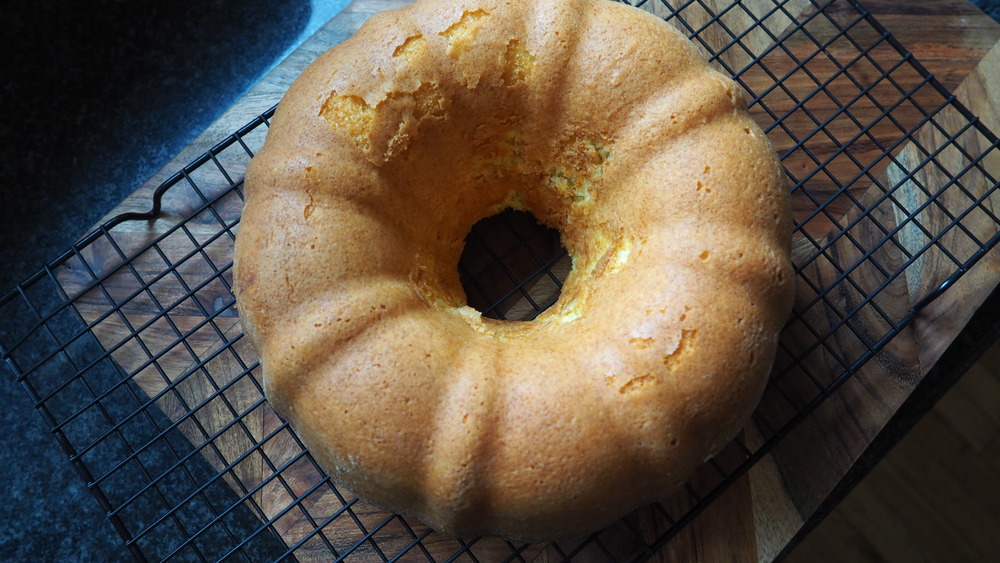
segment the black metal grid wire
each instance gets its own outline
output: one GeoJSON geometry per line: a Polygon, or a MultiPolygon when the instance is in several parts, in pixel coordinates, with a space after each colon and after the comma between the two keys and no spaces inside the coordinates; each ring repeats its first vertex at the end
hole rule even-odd
{"type": "MultiPolygon", "coordinates": [[[[300,559],[458,561],[531,560],[538,547],[491,539],[452,539],[430,531],[418,522],[378,511],[331,484],[287,426],[266,407],[256,359],[239,330],[231,290],[232,246],[242,204],[242,175],[250,158],[263,142],[270,111],[176,174],[157,190],[151,213],[123,215],[105,224],[0,300],[0,353],[137,560],[300,559]],[[150,224],[159,235],[143,235],[150,224]]],[[[750,108],[779,152],[794,187],[798,302],[782,343],[774,374],[754,421],[762,436],[759,444],[736,439],[676,499],[644,508],[659,525],[653,531],[631,516],[610,529],[576,543],[547,545],[551,553],[566,560],[643,560],[663,547],[734,481],[765,456],[912,321],[919,310],[940,295],[999,241],[1000,223],[987,203],[1000,186],[986,162],[998,158],[998,139],[925,70],[859,2],[771,0],[727,4],[694,0],[682,3],[636,2],[686,32],[717,66],[737,79],[750,97],[750,108]],[[936,279],[922,274],[931,263],[950,274],[936,279]]],[[[554,301],[569,264],[556,235],[515,212],[475,226],[460,267],[470,303],[495,318],[531,318],[554,301]]]]}

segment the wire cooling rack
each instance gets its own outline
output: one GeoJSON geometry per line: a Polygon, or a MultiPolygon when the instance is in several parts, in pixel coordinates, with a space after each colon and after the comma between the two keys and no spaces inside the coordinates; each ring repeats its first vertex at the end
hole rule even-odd
{"type": "MultiPolygon", "coordinates": [[[[771,383],[747,433],[736,439],[676,497],[643,509],[610,529],[574,542],[528,545],[493,539],[454,539],[434,532],[415,521],[380,511],[331,483],[263,397],[256,357],[239,330],[231,289],[232,249],[243,201],[242,177],[251,156],[262,145],[271,111],[250,123],[160,186],[151,214],[128,214],[108,222],[0,300],[0,352],[134,556],[140,560],[301,559],[471,561],[532,560],[540,554],[568,560],[643,560],[664,549],[735,482],[768,455],[903,331],[922,307],[941,294],[997,242],[1000,222],[986,203],[999,186],[984,161],[997,157],[997,138],[914,60],[858,1],[761,0],[729,4],[699,0],[680,3],[636,2],[689,34],[716,66],[736,78],[748,94],[751,110],[776,147],[791,180],[795,215],[796,308],[785,332],[771,383]]],[[[557,235],[519,213],[507,213],[477,225],[469,237],[460,268],[470,303],[494,318],[529,319],[553,302],[569,267],[557,235]]]]}

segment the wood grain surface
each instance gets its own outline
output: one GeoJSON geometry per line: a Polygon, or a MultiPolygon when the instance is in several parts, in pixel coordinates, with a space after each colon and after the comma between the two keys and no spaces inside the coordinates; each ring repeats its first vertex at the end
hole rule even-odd
{"type": "MultiPolygon", "coordinates": [[[[1000,89],[990,77],[1000,73],[999,28],[965,1],[926,2],[920,8],[879,1],[864,3],[910,53],[904,56],[848,2],[715,2],[686,7],[674,24],[691,34],[719,68],[737,77],[754,103],[750,108],[782,156],[790,176],[802,185],[793,192],[797,231],[794,258],[799,271],[795,312],[786,329],[772,382],[751,424],[677,496],[638,511],[595,538],[550,545],[518,545],[490,538],[468,543],[426,530],[418,522],[393,518],[327,482],[288,428],[263,400],[255,355],[240,333],[231,293],[232,244],[242,204],[239,181],[252,152],[262,144],[266,127],[257,128],[178,177],[175,173],[273,105],[305,65],[328,47],[350,36],[371,13],[404,5],[407,1],[356,0],[264,79],[166,167],[107,216],[148,209],[152,192],[171,176],[177,183],[164,195],[163,212],[156,220],[123,222],[88,245],[59,269],[57,276],[76,309],[119,366],[184,435],[262,522],[267,522],[300,559],[327,559],[332,551],[362,558],[398,553],[419,539],[419,551],[440,561],[467,550],[481,560],[501,560],[515,553],[525,561],[630,559],[651,556],[654,561],[772,560],[823,502],[944,351],[1000,279],[1000,257],[993,251],[942,296],[911,318],[912,308],[997,233],[1000,224],[991,212],[1000,166],[1000,152],[908,60],[917,59],[993,130],[999,130],[1000,89]]],[[[504,306],[507,313],[525,305],[514,298],[504,306]]]]}
{"type": "Polygon", "coordinates": [[[994,485],[1000,465],[1000,347],[996,342],[969,370],[858,485],[828,517],[787,555],[789,563],[831,563],[845,561],[903,561],[916,563],[992,561],[1000,550],[1000,537],[995,533],[1000,527],[1000,489],[994,485]]]}

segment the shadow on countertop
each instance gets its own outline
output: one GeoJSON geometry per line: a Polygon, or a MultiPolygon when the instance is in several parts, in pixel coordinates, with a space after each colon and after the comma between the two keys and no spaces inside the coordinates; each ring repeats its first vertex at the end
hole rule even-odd
{"type": "Polygon", "coordinates": [[[50,253],[24,256],[24,241],[37,240],[32,246],[40,249],[65,248],[151,175],[257,81],[262,70],[295,38],[309,17],[309,2],[250,1],[172,2],[161,0],[149,2],[108,1],[86,4],[87,8],[55,1],[24,3],[7,15],[6,37],[9,66],[3,80],[4,117],[0,121],[0,137],[8,144],[0,157],[0,259],[6,266],[0,274],[0,285],[4,292],[53,257],[50,253]]]}
{"type": "MultiPolygon", "coordinates": [[[[0,249],[0,294],[6,293],[70,245],[187,144],[245,92],[303,31],[310,16],[310,1],[217,0],[194,2],[108,0],[86,3],[49,1],[16,3],[5,11],[4,51],[6,62],[0,93],[4,115],[0,119],[0,249]]],[[[0,561],[116,561],[130,558],[118,536],[21,389],[1,368],[0,397],[5,407],[2,412],[2,479],[5,501],[0,512],[0,561]]]]}

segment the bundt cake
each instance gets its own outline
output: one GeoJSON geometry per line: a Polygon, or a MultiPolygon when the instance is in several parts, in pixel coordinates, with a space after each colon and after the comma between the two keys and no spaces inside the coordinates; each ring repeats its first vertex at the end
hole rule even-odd
{"type": "Polygon", "coordinates": [[[733,82],[710,68],[691,43],[669,25],[642,10],[604,0],[419,0],[405,9],[375,15],[352,38],[319,57],[293,84],[277,108],[264,146],[253,159],[245,179],[246,202],[237,236],[234,284],[242,325],[260,358],[267,397],[333,479],[361,497],[456,535],[496,535],[522,539],[563,537],[604,527],[635,507],[667,495],[738,432],[759,400],[790,305],[790,210],[782,167],[733,82]],[[471,225],[506,208],[530,211],[540,222],[558,230],[573,264],[557,302],[531,322],[489,320],[467,305],[456,267],[471,225]]]}

